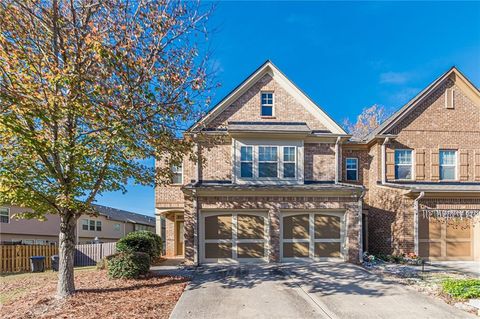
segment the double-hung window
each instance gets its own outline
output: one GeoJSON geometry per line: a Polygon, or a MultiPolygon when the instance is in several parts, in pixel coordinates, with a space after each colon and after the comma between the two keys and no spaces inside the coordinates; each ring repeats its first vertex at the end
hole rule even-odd
{"type": "Polygon", "coordinates": [[[183,166],[181,163],[180,165],[172,167],[172,180],[173,184],[182,184],[183,182],[183,166]]]}
{"type": "Polygon", "coordinates": [[[296,148],[291,146],[285,146],[287,147],[283,147],[283,177],[286,178],[295,178],[296,174],[296,148]]]}
{"type": "Polygon", "coordinates": [[[395,179],[404,180],[412,179],[412,150],[395,150],[395,179]]]}
{"type": "Polygon", "coordinates": [[[9,223],[9,208],[4,207],[0,207],[0,222],[3,223],[9,223]]]}
{"type": "Polygon", "coordinates": [[[347,181],[354,181],[358,180],[358,159],[356,158],[347,158],[346,161],[346,177],[347,181]]]}
{"type": "Polygon", "coordinates": [[[252,178],[253,176],[253,147],[251,146],[242,146],[241,149],[241,159],[240,176],[243,178],[252,178]]]}
{"type": "Polygon", "coordinates": [[[89,220],[89,230],[91,231],[95,231],[95,221],[93,220],[89,220]]]}
{"type": "Polygon", "coordinates": [[[102,231],[102,222],[100,221],[96,221],[96,231],[102,231]]]}
{"type": "Polygon", "coordinates": [[[89,229],[89,220],[87,219],[83,219],[82,222],[82,230],[88,231],[89,229]]]}
{"type": "Polygon", "coordinates": [[[456,180],[457,162],[457,152],[454,150],[440,150],[439,154],[440,166],[440,180],[456,180]]]}
{"type": "Polygon", "coordinates": [[[273,106],[274,108],[273,101],[273,92],[262,92],[261,95],[261,116],[273,116],[273,106]]]}
{"type": "Polygon", "coordinates": [[[258,174],[259,178],[278,178],[278,158],[277,154],[278,148],[275,146],[258,146],[258,174]]]}

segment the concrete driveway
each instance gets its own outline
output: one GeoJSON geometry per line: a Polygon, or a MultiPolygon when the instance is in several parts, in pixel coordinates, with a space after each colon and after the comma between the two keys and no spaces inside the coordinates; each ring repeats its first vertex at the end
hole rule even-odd
{"type": "Polygon", "coordinates": [[[196,270],[192,281],[180,299],[170,318],[334,318],[433,318],[437,319],[448,318],[477,318],[462,311],[403,286],[380,278],[355,265],[340,263],[307,263],[303,264],[283,264],[200,267],[196,270]]]}

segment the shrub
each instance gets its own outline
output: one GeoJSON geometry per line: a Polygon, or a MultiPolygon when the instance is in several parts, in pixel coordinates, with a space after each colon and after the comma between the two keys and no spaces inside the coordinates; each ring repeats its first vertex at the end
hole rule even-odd
{"type": "Polygon", "coordinates": [[[134,232],[128,233],[125,237],[121,238],[117,243],[116,247],[118,252],[130,253],[135,252],[143,252],[148,254],[152,260],[161,255],[162,244],[161,237],[149,231],[136,231],[134,232]]]}
{"type": "Polygon", "coordinates": [[[135,279],[148,274],[150,266],[150,258],[148,254],[141,252],[134,252],[132,253],[120,253],[113,256],[108,262],[108,274],[110,278],[116,278],[135,279]]]}
{"type": "Polygon", "coordinates": [[[442,281],[442,289],[444,293],[446,293],[455,298],[462,299],[480,298],[480,279],[454,279],[450,278],[442,281]]]}
{"type": "Polygon", "coordinates": [[[97,263],[96,268],[99,270],[103,270],[108,269],[108,262],[113,258],[117,256],[119,254],[113,254],[108,256],[107,256],[103,258],[99,261],[97,263]]]}

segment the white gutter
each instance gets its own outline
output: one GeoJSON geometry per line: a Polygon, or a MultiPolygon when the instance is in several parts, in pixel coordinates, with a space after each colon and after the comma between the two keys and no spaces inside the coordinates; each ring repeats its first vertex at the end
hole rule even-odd
{"type": "Polygon", "coordinates": [[[414,204],[414,252],[418,257],[419,252],[419,248],[418,229],[419,209],[419,200],[425,196],[425,192],[422,191],[419,196],[415,199],[414,204]]]}
{"type": "Polygon", "coordinates": [[[381,183],[384,184],[386,183],[386,145],[390,140],[389,136],[388,138],[387,136],[381,146],[381,175],[382,173],[381,179],[381,183]]]}
{"type": "Polygon", "coordinates": [[[340,153],[340,146],[341,138],[342,137],[338,136],[335,145],[335,184],[338,184],[339,180],[340,180],[339,175],[339,170],[341,167],[341,165],[339,161],[340,157],[339,151],[340,153]]]}

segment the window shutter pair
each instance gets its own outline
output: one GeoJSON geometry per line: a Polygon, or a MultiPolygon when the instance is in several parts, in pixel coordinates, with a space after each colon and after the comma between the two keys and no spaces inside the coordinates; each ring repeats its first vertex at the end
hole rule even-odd
{"type": "Polygon", "coordinates": [[[392,149],[387,148],[386,151],[386,179],[389,180],[394,180],[395,178],[395,151],[392,149]]]}
{"type": "Polygon", "coordinates": [[[415,161],[416,166],[415,173],[416,180],[425,180],[425,150],[423,149],[419,149],[415,151],[416,156],[415,161]]]}

